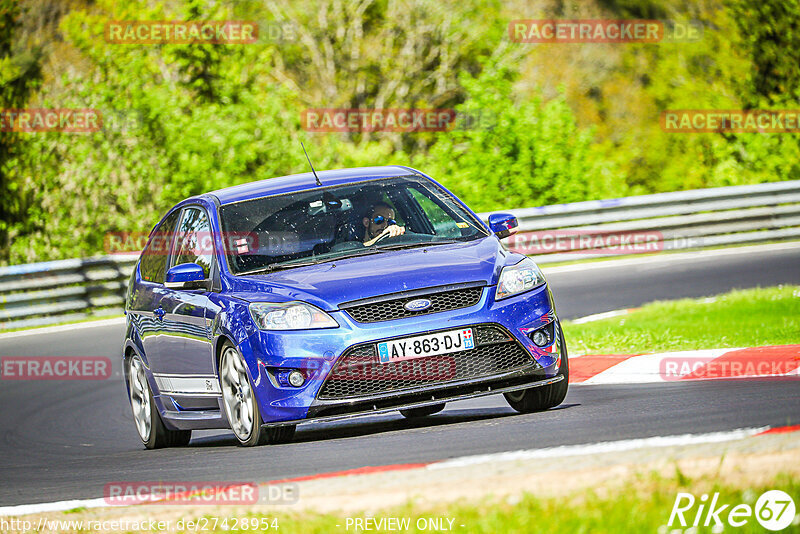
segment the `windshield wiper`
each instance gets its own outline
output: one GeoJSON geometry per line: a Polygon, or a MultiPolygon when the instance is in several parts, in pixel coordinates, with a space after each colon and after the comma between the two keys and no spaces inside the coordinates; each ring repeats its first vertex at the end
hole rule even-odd
{"type": "Polygon", "coordinates": [[[362,249],[349,254],[339,255],[334,257],[315,260],[290,262],[273,263],[263,267],[242,273],[238,275],[248,275],[287,269],[298,267],[315,265],[334,261],[348,258],[379,253],[382,251],[378,249],[362,249]]]}
{"type": "Polygon", "coordinates": [[[459,241],[451,240],[446,240],[442,241],[433,241],[418,243],[402,243],[391,245],[387,245],[378,247],[379,249],[384,250],[396,250],[429,246],[444,244],[451,244],[456,243],[459,241]]]}

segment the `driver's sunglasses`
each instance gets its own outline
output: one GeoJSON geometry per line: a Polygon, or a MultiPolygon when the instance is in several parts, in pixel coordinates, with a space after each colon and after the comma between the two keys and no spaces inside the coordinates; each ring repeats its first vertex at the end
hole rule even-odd
{"type": "Polygon", "coordinates": [[[384,223],[386,221],[388,221],[388,225],[395,225],[396,221],[393,219],[389,219],[387,220],[384,216],[380,215],[376,215],[372,220],[373,223],[377,225],[384,223]]]}

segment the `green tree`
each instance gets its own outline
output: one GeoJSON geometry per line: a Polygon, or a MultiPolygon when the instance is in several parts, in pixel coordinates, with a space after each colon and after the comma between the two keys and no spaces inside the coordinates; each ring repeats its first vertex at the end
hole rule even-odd
{"type": "MultiPolygon", "coordinates": [[[[257,56],[262,50],[234,45],[217,45],[209,51],[214,60],[194,55],[193,45],[108,45],[103,40],[104,23],[110,19],[179,19],[187,16],[186,12],[173,12],[139,1],[119,6],[115,1],[103,0],[92,9],[72,11],[61,24],[67,40],[91,66],[85,71],[61,80],[57,88],[40,94],[46,107],[95,108],[105,117],[102,132],[79,134],[48,134],[32,136],[30,151],[32,160],[23,168],[37,189],[29,219],[46,222],[30,232],[30,239],[11,248],[14,261],[28,261],[44,257],[71,257],[102,252],[104,236],[109,231],[148,231],[165,209],[185,197],[238,183],[267,178],[306,168],[297,141],[299,133],[299,116],[287,90],[266,82],[265,67],[257,56]],[[200,67],[206,75],[196,76],[200,67]]],[[[205,18],[209,14],[195,13],[196,18],[205,18]]]]}
{"type": "MultiPolygon", "coordinates": [[[[7,110],[24,108],[34,90],[39,86],[42,77],[41,66],[41,49],[27,42],[21,36],[21,26],[22,9],[17,0],[0,0],[0,110],[7,110]]],[[[28,221],[27,210],[31,202],[31,190],[25,185],[20,168],[30,149],[27,134],[17,132],[0,130],[0,203],[0,262],[8,261],[11,242],[15,235],[21,232],[28,221]]]]}
{"type": "Polygon", "coordinates": [[[591,130],[578,128],[573,114],[562,96],[546,102],[539,97],[515,100],[512,89],[513,73],[506,68],[486,70],[476,78],[465,75],[461,79],[469,98],[456,109],[465,116],[477,119],[476,125],[440,135],[429,156],[415,159],[437,178],[464,198],[474,209],[486,210],[569,202],[624,194],[623,183],[613,164],[607,161],[593,141],[591,130]]]}
{"type": "MultiPolygon", "coordinates": [[[[247,0],[237,4],[237,12],[266,20],[267,24],[279,24],[287,30],[279,42],[268,42],[264,46],[274,53],[264,56],[269,62],[271,79],[285,85],[296,95],[303,106],[317,108],[450,108],[466,98],[458,78],[460,72],[479,73],[486,58],[497,57],[507,21],[500,16],[501,3],[496,0],[465,0],[456,5],[438,0],[364,0],[349,2],[334,0],[301,1],[293,0],[247,0]]],[[[365,144],[375,139],[389,139],[398,150],[422,150],[433,140],[430,135],[380,133],[362,134],[354,133],[349,136],[356,143],[365,144]]]]}
{"type": "Polygon", "coordinates": [[[746,106],[755,108],[764,103],[777,104],[789,102],[796,103],[800,100],[800,0],[729,0],[730,11],[742,37],[742,49],[752,60],[752,67],[742,78],[742,97],[746,106]]]}

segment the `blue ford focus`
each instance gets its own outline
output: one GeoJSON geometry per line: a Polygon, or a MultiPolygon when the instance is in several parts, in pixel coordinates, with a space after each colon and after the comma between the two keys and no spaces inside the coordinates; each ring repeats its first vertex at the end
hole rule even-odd
{"type": "Polygon", "coordinates": [[[418,170],[398,166],[339,170],[288,176],[232,187],[186,199],[171,209],[152,231],[131,278],[126,300],[127,327],[123,350],[125,377],[137,431],[147,448],[187,445],[194,429],[230,428],[244,446],[291,441],[297,425],[398,411],[405,417],[424,417],[442,410],[447,402],[502,393],[513,409],[525,413],[548,409],[562,403],[568,388],[567,352],[550,291],[538,266],[526,256],[508,252],[499,241],[514,232],[518,221],[510,214],[492,214],[488,226],[445,188],[418,170]]]}

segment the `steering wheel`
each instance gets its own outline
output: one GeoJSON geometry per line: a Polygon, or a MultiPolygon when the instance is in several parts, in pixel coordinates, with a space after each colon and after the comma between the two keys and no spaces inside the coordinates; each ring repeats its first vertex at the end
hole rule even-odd
{"type": "Polygon", "coordinates": [[[386,238],[390,236],[390,233],[387,232],[382,234],[371,244],[374,245],[375,245],[386,238]]]}

